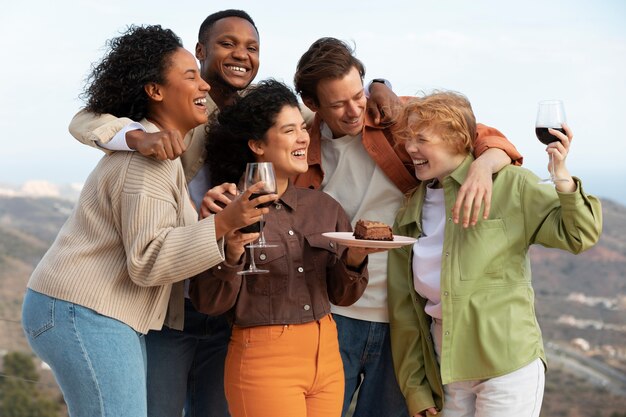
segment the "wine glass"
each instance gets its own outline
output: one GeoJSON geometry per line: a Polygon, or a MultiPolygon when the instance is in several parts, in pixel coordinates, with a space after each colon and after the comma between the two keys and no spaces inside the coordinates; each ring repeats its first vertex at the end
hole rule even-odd
{"type": "MultiPolygon", "coordinates": [[[[538,140],[547,145],[560,139],[550,133],[548,129],[553,129],[565,133],[562,124],[566,122],[566,119],[563,102],[560,100],[544,100],[539,102],[535,128],[535,132],[538,140]]],[[[540,184],[553,184],[558,181],[566,181],[568,179],[556,178],[554,172],[553,156],[550,152],[550,160],[549,164],[550,170],[550,178],[540,180],[540,184]]]]}
{"type": "MultiPolygon", "coordinates": [[[[262,189],[257,191],[250,196],[250,200],[261,196],[276,193],[276,180],[272,162],[255,162],[247,164],[244,179],[244,186],[246,189],[261,181],[265,184],[262,189]]],[[[257,268],[254,258],[254,248],[260,248],[275,247],[278,245],[269,244],[266,242],[263,229],[265,222],[262,215],[258,225],[260,236],[257,243],[252,243],[246,246],[249,250],[249,256],[250,260],[248,269],[239,272],[239,274],[249,274],[268,273],[268,270],[257,268]]],[[[259,208],[268,207],[274,202],[270,201],[265,203],[258,205],[259,208]]]]}

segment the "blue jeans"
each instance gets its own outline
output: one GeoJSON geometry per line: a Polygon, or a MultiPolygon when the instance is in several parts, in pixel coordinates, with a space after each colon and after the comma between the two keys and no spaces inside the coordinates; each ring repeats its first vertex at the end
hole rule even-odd
{"type": "Polygon", "coordinates": [[[185,299],[185,322],[183,332],[165,327],[160,331],[150,331],[146,336],[148,367],[148,417],[180,417],[184,407],[186,417],[229,417],[228,408],[224,392],[224,367],[230,334],[230,327],[224,316],[213,317],[197,312],[190,301],[185,299]]]}
{"type": "Polygon", "coordinates": [[[24,299],[22,314],[22,324],[28,341],[34,352],[50,366],[61,389],[71,417],[145,417],[147,413],[146,390],[146,357],[144,337],[126,324],[76,304],[56,299],[28,289],[24,299]]]}
{"type": "Polygon", "coordinates": [[[333,316],[337,324],[341,356],[344,364],[345,382],[345,391],[342,417],[347,416],[353,398],[358,388],[358,395],[353,417],[408,417],[409,415],[405,400],[396,381],[392,360],[389,328],[389,324],[385,323],[365,321],[334,314],[333,316]]]}

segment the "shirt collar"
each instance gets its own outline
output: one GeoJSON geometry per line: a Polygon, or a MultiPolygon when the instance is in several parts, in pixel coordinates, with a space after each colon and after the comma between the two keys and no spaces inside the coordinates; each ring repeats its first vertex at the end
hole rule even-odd
{"type": "Polygon", "coordinates": [[[297,204],[298,200],[297,195],[297,191],[296,187],[292,183],[290,179],[287,188],[283,194],[278,200],[285,206],[293,210],[297,210],[297,204]]]}
{"type": "MultiPolygon", "coordinates": [[[[415,191],[408,199],[404,208],[399,214],[397,221],[399,226],[405,226],[415,222],[419,227],[421,220],[421,214],[422,202],[425,196],[427,183],[421,182],[417,189],[415,191]]],[[[470,153],[462,162],[448,177],[444,178],[444,182],[443,185],[444,189],[451,186],[455,182],[459,188],[464,183],[471,165],[474,160],[474,158],[470,153]]]]}
{"type": "Polygon", "coordinates": [[[455,181],[460,185],[464,183],[471,165],[475,158],[470,154],[466,156],[459,166],[446,178],[444,178],[444,188],[446,182],[449,178],[455,181]]]}

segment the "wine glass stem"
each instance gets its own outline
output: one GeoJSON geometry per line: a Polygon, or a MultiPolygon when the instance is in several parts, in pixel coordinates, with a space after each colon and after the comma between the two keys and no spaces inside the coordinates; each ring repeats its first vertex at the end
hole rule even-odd
{"type": "Polygon", "coordinates": [[[551,152],[549,155],[550,160],[549,164],[550,178],[551,178],[553,182],[555,178],[554,170],[553,155],[551,152]]]}
{"type": "Polygon", "coordinates": [[[248,269],[251,271],[256,271],[257,269],[254,258],[254,246],[252,245],[248,245],[247,247],[249,250],[249,258],[250,262],[249,267],[248,269]]]}
{"type": "Polygon", "coordinates": [[[264,235],[264,217],[262,214],[261,217],[259,227],[260,234],[259,241],[259,245],[262,246],[266,244],[266,243],[264,235]]]}

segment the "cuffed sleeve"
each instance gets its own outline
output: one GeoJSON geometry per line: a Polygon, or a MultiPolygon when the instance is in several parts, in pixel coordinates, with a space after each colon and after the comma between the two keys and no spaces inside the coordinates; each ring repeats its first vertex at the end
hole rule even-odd
{"type": "Polygon", "coordinates": [[[69,127],[70,134],[77,140],[82,143],[102,150],[106,153],[111,153],[112,151],[104,148],[99,145],[109,143],[117,132],[134,121],[128,118],[118,118],[109,114],[103,114],[99,115],[83,109],[76,114],[71,121],[69,127]]]}
{"type": "Polygon", "coordinates": [[[357,271],[348,267],[345,262],[345,251],[340,260],[333,265],[328,271],[328,277],[327,282],[330,301],[334,304],[340,306],[348,306],[354,304],[363,294],[367,286],[369,278],[367,267],[368,259],[367,257],[357,271]]]}
{"type": "Polygon", "coordinates": [[[136,130],[140,130],[145,132],[145,128],[141,124],[137,122],[131,122],[115,134],[113,138],[109,142],[105,143],[98,141],[97,144],[101,147],[113,151],[135,151],[129,147],[126,140],[126,133],[130,131],[136,130]]]}
{"type": "Polygon", "coordinates": [[[236,274],[243,269],[243,261],[233,266],[224,261],[223,263],[201,273],[192,280],[190,287],[190,297],[195,308],[201,312],[210,315],[218,315],[223,314],[233,308],[237,300],[242,282],[242,275],[236,274]]]}

